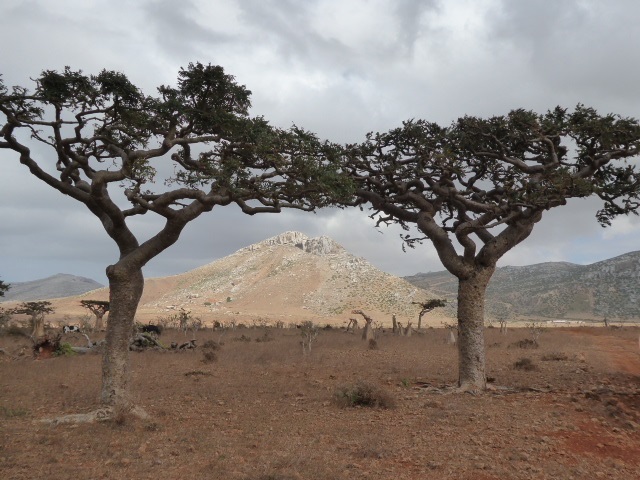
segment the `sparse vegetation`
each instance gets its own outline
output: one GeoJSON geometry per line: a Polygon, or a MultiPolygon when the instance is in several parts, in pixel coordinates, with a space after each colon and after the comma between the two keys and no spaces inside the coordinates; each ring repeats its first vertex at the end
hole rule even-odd
{"type": "Polygon", "coordinates": [[[565,361],[569,359],[568,355],[564,353],[560,352],[553,352],[546,354],[541,357],[541,360],[546,361],[565,361]]]}
{"type": "Polygon", "coordinates": [[[526,338],[528,339],[523,339],[515,342],[510,345],[512,346],[524,349],[534,349],[539,347],[538,343],[534,340],[530,339],[526,338]]]}
{"type": "Polygon", "coordinates": [[[537,345],[539,340],[540,336],[547,330],[541,322],[530,322],[525,325],[529,332],[533,341],[537,345]]]}
{"type": "Polygon", "coordinates": [[[383,389],[368,382],[361,381],[355,384],[341,387],[334,393],[334,400],[337,405],[342,408],[351,407],[371,407],[387,409],[395,407],[395,400],[388,392],[383,389]]]}
{"type": "Polygon", "coordinates": [[[11,312],[1,307],[0,308],[0,331],[4,329],[8,325],[11,320],[12,317],[11,312]]]}
{"type": "Polygon", "coordinates": [[[202,362],[206,364],[215,363],[218,359],[218,357],[216,352],[211,350],[203,350],[203,357],[202,362]]]}
{"type": "Polygon", "coordinates": [[[4,406],[0,406],[0,417],[7,418],[11,418],[24,417],[29,414],[28,410],[20,407],[14,408],[4,406]]]}
{"type": "Polygon", "coordinates": [[[74,356],[78,354],[72,349],[72,345],[66,342],[62,343],[60,343],[54,352],[55,357],[56,356],[74,356]]]}
{"type": "MultiPolygon", "coordinates": [[[[584,469],[578,478],[589,478],[591,471],[603,471],[608,478],[631,477],[638,468],[634,460],[638,415],[636,404],[638,385],[612,369],[611,359],[628,359],[627,367],[636,368],[638,328],[608,329],[597,327],[585,332],[575,329],[553,329],[535,352],[507,349],[508,344],[529,335],[525,328],[510,329],[506,338],[497,329],[486,331],[488,346],[499,340],[504,345],[491,347],[491,372],[498,387],[514,387],[508,395],[499,390],[478,395],[455,394],[455,350],[442,341],[448,331],[440,327],[413,338],[396,337],[389,330],[383,334],[384,352],[369,352],[360,338],[335,328],[321,332],[322,349],[314,347],[313,361],[300,361],[300,329],[270,329],[274,342],[254,342],[263,330],[245,329],[252,342],[217,342],[220,332],[204,331],[197,349],[174,353],[148,349],[135,355],[131,379],[137,398],[151,416],[151,422],[125,416],[122,426],[112,420],[105,425],[44,427],[40,420],[94,409],[100,370],[100,355],[31,359],[28,338],[0,336],[0,384],[0,422],[4,437],[1,456],[11,460],[0,467],[7,478],[19,478],[35,457],[62,459],[72,445],[82,445],[73,452],[75,460],[49,472],[51,480],[82,476],[120,478],[125,467],[127,478],[202,478],[255,479],[262,473],[308,479],[346,479],[355,476],[375,479],[402,478],[410,468],[410,478],[475,478],[488,470],[472,462],[491,465],[490,473],[497,478],[512,478],[514,460],[481,446],[460,459],[460,450],[450,446],[468,442],[470,432],[481,432],[478,443],[507,447],[515,452],[548,451],[546,442],[531,442],[531,432],[562,432],[588,451],[572,451],[571,456],[535,457],[540,474],[553,479],[561,471],[573,471],[578,460],[584,469]],[[592,454],[606,435],[615,435],[620,461],[613,465],[592,454]],[[385,403],[369,390],[380,389],[396,404],[392,410],[370,406],[385,403]],[[539,366],[537,371],[519,370],[512,365],[523,356],[539,366]],[[561,352],[572,361],[542,362],[539,358],[561,352]],[[202,362],[207,349],[219,355],[214,363],[202,362]],[[599,346],[577,361],[594,338],[599,346]],[[586,420],[590,428],[586,433],[573,427],[586,420]],[[356,383],[368,384],[370,388],[355,389],[356,383]]],[[[182,332],[172,328],[161,335],[164,342],[185,341],[182,332]]]]}
{"type": "Polygon", "coordinates": [[[530,371],[537,370],[537,366],[534,363],[530,358],[524,357],[525,358],[521,358],[515,362],[513,366],[514,368],[519,370],[530,371]]]}
{"type": "Polygon", "coordinates": [[[312,349],[312,345],[318,336],[320,332],[319,326],[314,325],[314,323],[310,321],[306,321],[301,324],[301,334],[302,340],[301,342],[303,354],[304,355],[310,354],[312,349]]]}

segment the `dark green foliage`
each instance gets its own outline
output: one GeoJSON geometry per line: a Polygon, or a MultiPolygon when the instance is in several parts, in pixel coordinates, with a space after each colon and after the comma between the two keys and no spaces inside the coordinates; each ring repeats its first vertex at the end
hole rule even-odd
{"type": "Polygon", "coordinates": [[[11,286],[10,284],[5,283],[5,282],[0,280],[0,297],[4,296],[5,292],[9,290],[11,286]]]}
{"type": "MultiPolygon", "coordinates": [[[[567,199],[597,195],[605,202],[597,220],[606,225],[614,215],[636,212],[640,190],[640,175],[632,164],[619,161],[638,155],[640,147],[640,126],[637,120],[613,115],[602,116],[592,109],[579,105],[571,112],[559,107],[544,114],[518,109],[506,115],[486,119],[466,116],[445,128],[423,120],[406,121],[402,127],[385,133],[369,134],[366,143],[351,146],[348,152],[348,161],[361,203],[369,202],[378,223],[397,223],[408,229],[410,224],[416,224],[424,238],[408,234],[402,237],[411,246],[426,238],[431,239],[443,258],[443,253],[458,256],[444,238],[448,237],[462,244],[465,264],[474,259],[485,264],[496,259],[527,237],[531,226],[538,221],[543,212],[566,203],[567,199]],[[476,251],[478,239],[485,248],[476,251]]],[[[466,275],[464,265],[444,259],[446,268],[459,277],[466,275]]]]}
{"type": "Polygon", "coordinates": [[[56,356],[73,356],[78,354],[76,352],[72,350],[72,346],[68,343],[64,342],[66,343],[60,343],[54,352],[55,357],[56,356]]]}
{"type": "Polygon", "coordinates": [[[251,92],[220,66],[192,63],[179,71],[176,86],[161,85],[156,96],[145,95],[123,73],[105,70],[94,76],[66,67],[63,71],[47,70],[35,79],[34,92],[18,85],[10,90],[0,81],[0,148],[14,151],[31,173],[48,185],[85,204],[100,220],[106,231],[139,267],[176,241],[185,224],[217,205],[237,204],[246,214],[278,212],[285,208],[309,210],[350,200],[352,181],[341,174],[341,147],[319,140],[315,135],[296,126],[286,130],[273,127],[263,118],[248,116],[251,92]],[[167,219],[165,229],[139,245],[125,223],[126,218],[148,212],[159,214],[167,219]],[[155,182],[156,163],[173,163],[175,174],[155,182]],[[126,208],[110,196],[109,188],[121,191],[130,206],[126,208]],[[36,158],[30,144],[39,144],[51,153],[36,158]]]}
{"type": "Polygon", "coordinates": [[[24,314],[33,317],[43,316],[47,314],[53,313],[56,311],[52,306],[51,302],[47,301],[34,301],[32,302],[22,302],[19,306],[12,310],[12,313],[17,314],[24,314]]]}

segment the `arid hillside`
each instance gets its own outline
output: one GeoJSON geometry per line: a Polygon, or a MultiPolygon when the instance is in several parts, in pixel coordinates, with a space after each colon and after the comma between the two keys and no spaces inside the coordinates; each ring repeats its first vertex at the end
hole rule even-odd
{"type": "MultiPolygon", "coordinates": [[[[146,323],[159,317],[173,315],[184,309],[208,323],[235,319],[239,322],[261,321],[295,323],[306,320],[341,324],[353,316],[350,310],[361,309],[378,321],[389,325],[393,314],[403,323],[417,319],[419,308],[410,302],[431,299],[430,293],[402,279],[378,270],[362,258],[356,257],[328,237],[310,238],[299,232],[287,232],[241,249],[229,256],[183,274],[168,277],[147,279],[144,293],[138,313],[138,320],[146,323]]],[[[74,297],[52,300],[57,309],[56,318],[86,314],[79,304],[81,299],[108,299],[107,288],[74,297]]],[[[434,311],[424,319],[436,325],[447,319],[442,312],[434,311]]]]}
{"type": "MultiPolygon", "coordinates": [[[[526,266],[510,266],[497,269],[487,289],[487,318],[495,320],[502,318],[513,319],[520,317],[538,317],[554,319],[577,319],[601,321],[606,317],[610,320],[637,322],[640,317],[640,250],[588,265],[580,265],[564,262],[552,262],[526,266]]],[[[451,307],[455,303],[457,291],[457,279],[447,271],[403,277],[414,285],[430,290],[438,297],[449,299],[451,307]]]]}

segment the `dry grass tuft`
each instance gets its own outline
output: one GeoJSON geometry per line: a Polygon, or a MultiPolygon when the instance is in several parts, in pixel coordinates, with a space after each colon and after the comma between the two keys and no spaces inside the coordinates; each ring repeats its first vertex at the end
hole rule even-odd
{"type": "Polygon", "coordinates": [[[388,392],[370,383],[361,381],[353,385],[340,387],[334,394],[334,401],[340,408],[353,407],[369,407],[389,409],[395,407],[395,400],[388,392]]]}
{"type": "Polygon", "coordinates": [[[568,355],[564,353],[560,352],[553,352],[544,355],[540,358],[544,361],[565,361],[569,359],[568,355]]]}
{"type": "Polygon", "coordinates": [[[203,354],[202,363],[208,364],[216,362],[218,359],[217,353],[215,351],[209,350],[203,350],[203,354]]]}
{"type": "Polygon", "coordinates": [[[537,341],[530,339],[525,339],[518,341],[511,344],[511,346],[524,349],[535,349],[539,347],[539,345],[537,341]]]}
{"type": "Polygon", "coordinates": [[[514,369],[522,370],[527,371],[532,371],[537,370],[537,367],[530,358],[528,358],[524,357],[516,361],[513,366],[514,369]]]}

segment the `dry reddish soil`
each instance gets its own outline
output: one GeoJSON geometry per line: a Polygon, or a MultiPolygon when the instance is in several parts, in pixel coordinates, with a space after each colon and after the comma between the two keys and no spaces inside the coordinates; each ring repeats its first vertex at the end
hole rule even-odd
{"type": "MultiPolygon", "coordinates": [[[[548,329],[539,339],[539,348],[522,349],[515,343],[530,338],[527,329],[514,329],[502,336],[495,328],[486,331],[488,373],[493,379],[494,390],[478,395],[451,392],[457,376],[455,347],[446,344],[447,330],[431,329],[407,339],[386,334],[378,339],[378,349],[371,349],[355,335],[336,330],[321,331],[310,355],[302,355],[300,331],[248,329],[225,332],[198,331],[198,349],[182,352],[146,351],[132,354],[132,398],[152,416],[147,422],[126,416],[98,424],[48,424],[41,420],[97,409],[100,386],[100,355],[33,359],[27,338],[0,335],[0,426],[0,479],[178,479],[290,480],[295,479],[640,479],[640,358],[637,328],[548,329]],[[363,381],[379,390],[374,396],[391,408],[345,407],[335,401],[335,392],[363,381]],[[205,363],[206,340],[225,343],[205,363]],[[527,357],[533,370],[514,368],[516,362],[527,365],[527,357]]],[[[186,337],[180,332],[164,332],[161,342],[183,341],[186,337]]],[[[67,336],[66,340],[82,345],[84,338],[67,336]]]]}

